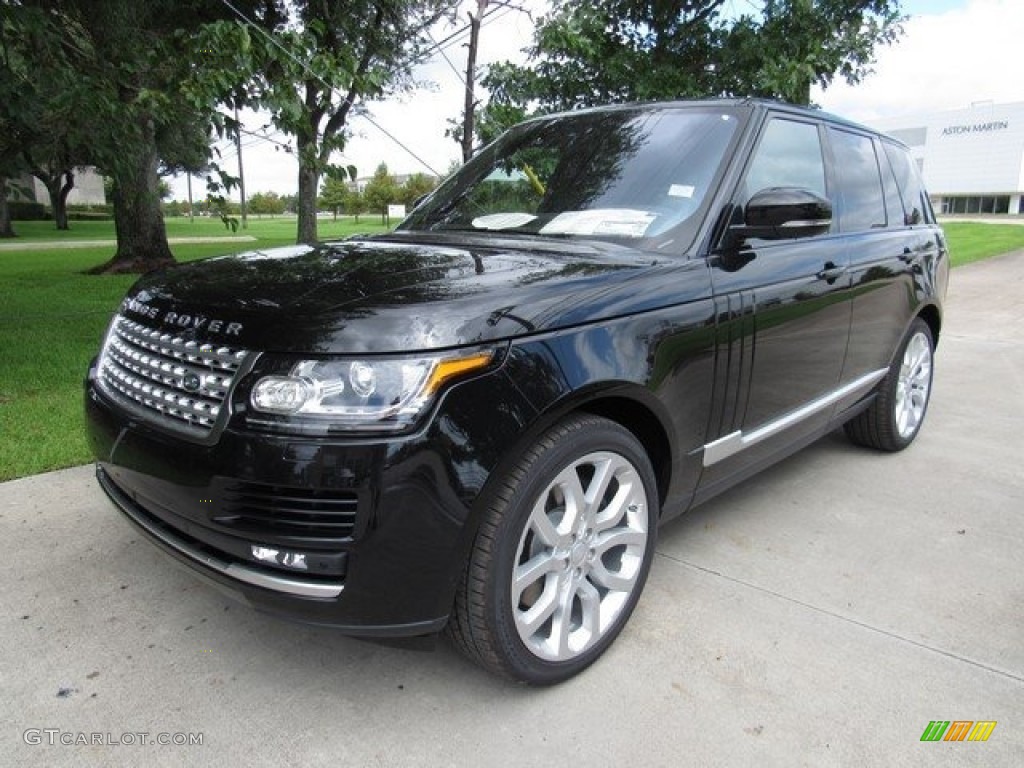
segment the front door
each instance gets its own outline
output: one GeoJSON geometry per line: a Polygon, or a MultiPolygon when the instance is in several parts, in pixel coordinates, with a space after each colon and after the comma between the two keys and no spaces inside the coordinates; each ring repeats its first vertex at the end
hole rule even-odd
{"type": "MultiPolygon", "coordinates": [[[[828,421],[843,366],[849,334],[851,310],[847,247],[834,231],[804,239],[767,240],[749,239],[730,254],[710,257],[717,316],[715,396],[705,449],[700,495],[713,494],[717,487],[772,461],[779,450],[806,435],[811,435],[828,421]]],[[[754,193],[769,187],[799,187],[829,198],[836,205],[826,177],[821,130],[816,123],[775,116],[767,120],[733,201],[743,207],[754,193]]]]}

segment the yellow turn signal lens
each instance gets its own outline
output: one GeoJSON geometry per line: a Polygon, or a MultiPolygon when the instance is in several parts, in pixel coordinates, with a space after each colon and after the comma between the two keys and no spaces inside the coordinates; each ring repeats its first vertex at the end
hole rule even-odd
{"type": "Polygon", "coordinates": [[[423,390],[424,396],[432,396],[446,382],[455,377],[484,368],[490,364],[493,358],[493,353],[487,352],[468,357],[443,360],[438,363],[431,374],[423,390]]]}

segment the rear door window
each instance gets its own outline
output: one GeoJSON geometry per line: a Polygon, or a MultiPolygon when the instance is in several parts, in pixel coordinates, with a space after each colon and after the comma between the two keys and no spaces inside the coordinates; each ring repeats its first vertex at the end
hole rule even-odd
{"type": "Polygon", "coordinates": [[[839,184],[839,219],[841,232],[856,232],[886,227],[886,207],[874,144],[870,137],[841,130],[828,128],[839,184]]]}

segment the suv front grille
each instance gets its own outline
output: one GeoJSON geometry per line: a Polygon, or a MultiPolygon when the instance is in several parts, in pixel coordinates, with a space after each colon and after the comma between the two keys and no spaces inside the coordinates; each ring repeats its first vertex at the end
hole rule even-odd
{"type": "Polygon", "coordinates": [[[278,542],[312,545],[328,545],[353,536],[359,504],[358,494],[354,491],[303,488],[244,482],[225,487],[220,510],[211,521],[240,535],[261,537],[278,542]]]}
{"type": "Polygon", "coordinates": [[[243,349],[198,342],[152,328],[118,315],[114,321],[99,359],[98,379],[104,391],[148,413],[157,423],[199,437],[207,436],[214,426],[238,370],[249,351],[243,349]]]}

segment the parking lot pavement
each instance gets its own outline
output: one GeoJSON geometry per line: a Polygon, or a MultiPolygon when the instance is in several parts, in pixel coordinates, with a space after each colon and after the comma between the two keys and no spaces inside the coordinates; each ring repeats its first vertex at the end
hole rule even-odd
{"type": "Polygon", "coordinates": [[[7,765],[201,765],[502,766],[578,762],[596,766],[1020,766],[1024,748],[1024,476],[1018,464],[1024,448],[1024,252],[954,271],[928,422],[914,447],[895,457],[858,450],[835,434],[663,529],[646,594],[625,633],[599,663],[579,677],[554,689],[532,690],[497,681],[462,660],[444,643],[434,654],[395,649],[341,637],[328,630],[286,624],[229,601],[162,556],[117,515],[84,467],[0,484],[0,539],[5,547],[0,582],[0,748],[7,765]],[[997,721],[987,742],[920,742],[927,725],[932,721],[997,721]],[[139,741],[185,739],[198,734],[201,746],[149,745],[139,741]]]}

